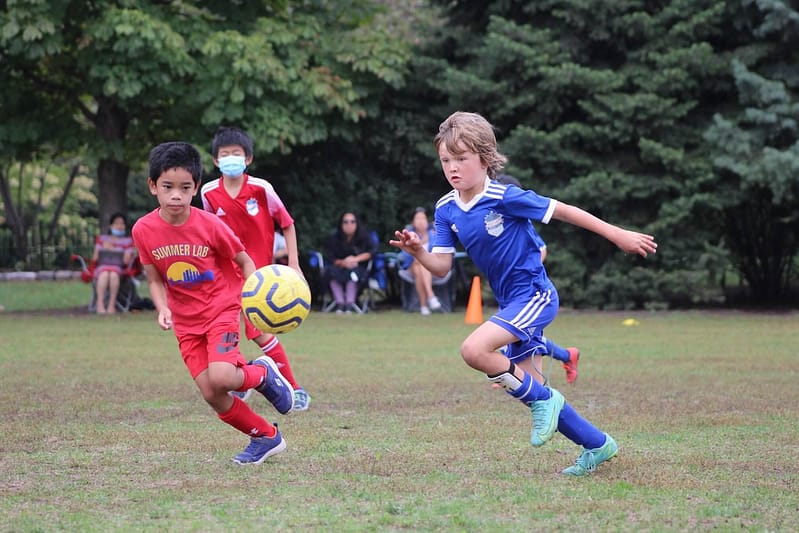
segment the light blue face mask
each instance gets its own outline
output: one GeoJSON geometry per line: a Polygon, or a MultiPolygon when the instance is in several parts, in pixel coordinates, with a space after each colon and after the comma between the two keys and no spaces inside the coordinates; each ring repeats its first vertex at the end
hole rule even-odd
{"type": "Polygon", "coordinates": [[[228,156],[224,156],[218,159],[218,166],[223,175],[232,178],[237,178],[242,176],[246,168],[245,156],[230,155],[228,156]]]}
{"type": "Polygon", "coordinates": [[[125,236],[126,232],[124,230],[113,228],[110,229],[112,235],[114,236],[121,237],[125,236]]]}

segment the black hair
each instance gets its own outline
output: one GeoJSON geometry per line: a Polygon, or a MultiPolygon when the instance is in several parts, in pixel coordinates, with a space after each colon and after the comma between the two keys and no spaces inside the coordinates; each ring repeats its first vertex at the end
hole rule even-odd
{"type": "Polygon", "coordinates": [[[114,220],[121,217],[127,229],[128,223],[127,218],[125,214],[121,212],[116,212],[112,214],[111,214],[109,218],[109,226],[113,224],[114,220]]]}
{"type": "Polygon", "coordinates": [[[214,158],[217,158],[218,152],[221,147],[228,146],[241,146],[244,150],[246,157],[252,157],[254,148],[252,138],[245,132],[239,128],[222,126],[216,132],[212,140],[211,147],[211,153],[214,158]]]}
{"type": "Polygon", "coordinates": [[[149,160],[149,177],[153,182],[157,182],[158,178],[166,171],[175,168],[184,169],[190,173],[195,184],[199,185],[202,177],[202,165],[199,152],[191,144],[184,142],[167,142],[158,145],[151,150],[149,160]]]}
{"type": "Polygon", "coordinates": [[[348,215],[352,215],[356,222],[356,230],[352,238],[353,241],[368,239],[368,232],[361,222],[358,216],[352,211],[345,211],[340,215],[336,231],[336,238],[340,241],[345,242],[347,239],[342,229],[344,217],[348,215]]]}

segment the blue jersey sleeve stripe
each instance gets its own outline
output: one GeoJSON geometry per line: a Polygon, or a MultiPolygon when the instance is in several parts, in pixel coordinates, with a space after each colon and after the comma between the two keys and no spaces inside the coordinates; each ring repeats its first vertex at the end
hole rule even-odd
{"type": "Polygon", "coordinates": [[[484,197],[485,197],[497,200],[502,200],[504,196],[504,190],[502,191],[498,191],[490,189],[489,190],[488,189],[484,195],[484,197]]]}

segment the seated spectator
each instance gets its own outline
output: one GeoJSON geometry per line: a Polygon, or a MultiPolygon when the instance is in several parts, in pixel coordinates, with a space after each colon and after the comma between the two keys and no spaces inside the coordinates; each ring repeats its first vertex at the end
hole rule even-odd
{"type": "MultiPolygon", "coordinates": [[[[402,276],[412,279],[419,299],[420,311],[422,315],[430,315],[432,311],[441,310],[442,306],[439,298],[434,294],[432,274],[409,254],[401,251],[400,258],[400,269],[407,272],[402,276]]],[[[407,228],[419,235],[423,245],[429,250],[431,249],[435,230],[430,226],[426,210],[422,207],[416,207],[412,222],[407,228]]]]}
{"type": "Polygon", "coordinates": [[[359,292],[368,277],[368,265],[376,250],[372,240],[366,228],[360,224],[355,214],[351,212],[346,212],[341,215],[337,229],[328,239],[325,250],[325,277],[329,282],[329,286],[336,304],[336,313],[343,313],[358,312],[356,301],[359,292]]]}
{"type": "Polygon", "coordinates": [[[109,234],[99,235],[96,239],[92,262],[95,266],[94,273],[96,310],[97,314],[112,314],[116,312],[116,303],[124,271],[131,265],[135,255],[135,250],[132,239],[128,232],[127,221],[124,215],[120,213],[114,213],[110,218],[109,234]]]}

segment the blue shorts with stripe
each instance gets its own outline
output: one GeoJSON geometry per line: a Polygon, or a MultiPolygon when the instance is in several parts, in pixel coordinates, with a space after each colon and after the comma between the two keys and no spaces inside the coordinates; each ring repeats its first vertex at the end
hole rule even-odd
{"type": "Polygon", "coordinates": [[[520,340],[509,345],[505,354],[511,361],[516,362],[522,361],[533,355],[547,353],[546,342],[543,334],[544,328],[550,324],[555,318],[559,307],[559,296],[554,286],[550,285],[546,288],[536,290],[523,299],[518,299],[503,307],[488,320],[506,329],[520,340]]]}

